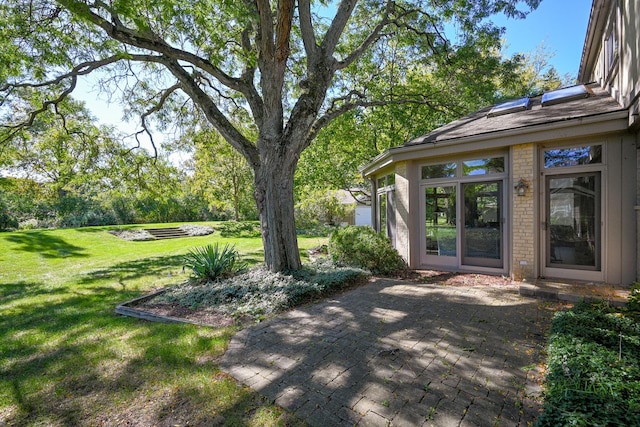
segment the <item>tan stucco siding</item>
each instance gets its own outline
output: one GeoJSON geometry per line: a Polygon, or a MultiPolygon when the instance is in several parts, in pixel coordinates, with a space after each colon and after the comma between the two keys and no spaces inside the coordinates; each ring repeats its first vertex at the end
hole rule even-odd
{"type": "Polygon", "coordinates": [[[621,56],[619,82],[621,94],[621,103],[626,107],[630,106],[634,101],[640,91],[640,41],[639,37],[640,33],[640,0],[627,0],[620,3],[622,7],[620,17],[621,24],[620,35],[621,44],[619,49],[621,56]]]}
{"type": "Polygon", "coordinates": [[[616,137],[612,136],[606,141],[607,151],[606,186],[604,196],[604,216],[605,220],[604,229],[603,251],[604,281],[608,283],[625,284],[632,284],[636,279],[636,273],[635,269],[636,261],[636,221],[634,208],[636,196],[636,159],[635,138],[628,134],[616,137]]]}
{"type": "Polygon", "coordinates": [[[510,181],[513,185],[509,190],[512,195],[512,216],[511,237],[512,277],[517,280],[531,280],[537,278],[535,253],[537,245],[535,217],[536,177],[535,171],[536,157],[536,145],[532,143],[513,146],[511,152],[512,172],[510,181]],[[523,196],[519,196],[514,188],[521,178],[529,187],[523,196]]]}
{"type": "Polygon", "coordinates": [[[395,194],[396,200],[396,211],[395,215],[396,221],[396,248],[399,254],[409,263],[410,261],[410,239],[408,219],[409,219],[410,200],[409,195],[409,186],[410,182],[407,162],[401,162],[396,164],[395,173],[395,182],[396,190],[395,194]]]}

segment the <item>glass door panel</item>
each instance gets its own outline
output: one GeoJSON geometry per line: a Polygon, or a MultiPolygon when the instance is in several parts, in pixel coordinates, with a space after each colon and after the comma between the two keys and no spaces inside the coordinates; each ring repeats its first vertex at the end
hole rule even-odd
{"type": "Polygon", "coordinates": [[[437,187],[428,187],[424,189],[425,193],[425,220],[426,242],[426,255],[431,255],[453,257],[457,256],[456,208],[456,186],[441,186],[437,187]]]}
{"type": "Polygon", "coordinates": [[[592,270],[600,270],[600,172],[547,177],[546,206],[546,267],[592,270]]]}
{"type": "Polygon", "coordinates": [[[491,181],[493,182],[472,183],[462,184],[462,190],[464,197],[464,207],[463,212],[464,228],[462,234],[462,265],[503,268],[503,260],[502,187],[502,181],[491,181]]]}

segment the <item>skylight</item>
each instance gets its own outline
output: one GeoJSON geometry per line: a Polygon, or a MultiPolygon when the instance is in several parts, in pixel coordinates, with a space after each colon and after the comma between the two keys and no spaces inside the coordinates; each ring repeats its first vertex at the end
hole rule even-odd
{"type": "Polygon", "coordinates": [[[491,109],[487,115],[487,117],[493,117],[511,113],[528,109],[530,101],[531,100],[527,97],[515,100],[502,103],[495,106],[491,109]]]}
{"type": "Polygon", "coordinates": [[[543,107],[571,101],[579,99],[587,98],[590,93],[588,89],[583,85],[574,86],[553,91],[544,93],[542,97],[541,104],[543,107]]]}

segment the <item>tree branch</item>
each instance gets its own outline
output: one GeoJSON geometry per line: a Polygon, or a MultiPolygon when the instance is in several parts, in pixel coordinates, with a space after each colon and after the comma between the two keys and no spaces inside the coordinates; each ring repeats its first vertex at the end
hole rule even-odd
{"type": "Polygon", "coordinates": [[[114,11],[101,2],[95,4],[104,8],[110,15],[113,22],[110,22],[98,14],[89,6],[74,0],[60,0],[60,3],[72,13],[77,14],[77,9],[82,7],[86,12],[84,15],[89,21],[101,28],[113,39],[122,43],[161,54],[174,59],[188,62],[197,67],[210,74],[224,85],[231,89],[244,93],[245,88],[242,80],[233,77],[227,74],[207,60],[187,51],[171,46],[158,36],[152,33],[144,34],[142,32],[134,30],[123,25],[120,19],[116,16],[114,11]]]}
{"type": "Polygon", "coordinates": [[[357,0],[342,0],[339,6],[335,16],[329,28],[325,34],[321,46],[324,54],[327,58],[332,57],[334,53],[339,40],[354,9],[357,2],[357,0]]]}
{"type": "Polygon", "coordinates": [[[294,6],[294,0],[278,0],[277,9],[276,40],[275,46],[276,50],[276,55],[275,59],[278,64],[284,64],[290,56],[290,37],[292,25],[294,6]]]}
{"type": "Polygon", "coordinates": [[[312,58],[316,56],[318,47],[312,22],[312,18],[310,4],[310,0],[298,0],[298,7],[300,23],[301,34],[307,57],[307,59],[312,58]]]}
{"type": "Polygon", "coordinates": [[[54,99],[44,101],[41,107],[30,112],[25,120],[14,125],[4,125],[3,127],[10,130],[7,134],[0,142],[5,142],[14,137],[22,129],[32,126],[35,120],[38,115],[47,111],[52,105],[56,114],[64,118],[58,109],[58,105],[64,101],[73,91],[77,84],[78,76],[86,75],[97,69],[114,63],[122,59],[122,55],[115,55],[98,61],[91,61],[82,63],[76,66],[70,71],[55,78],[44,82],[34,83],[25,82],[19,83],[6,83],[0,90],[0,92],[9,91],[15,88],[40,88],[60,84],[66,80],[70,80],[69,86],[54,99]]]}
{"type": "Polygon", "coordinates": [[[434,111],[446,113],[439,105],[436,105],[424,95],[418,95],[414,98],[398,98],[390,100],[370,100],[362,93],[353,89],[347,95],[337,98],[332,101],[332,107],[327,110],[327,112],[317,119],[311,129],[308,139],[308,144],[315,138],[321,129],[325,127],[335,119],[343,114],[356,108],[363,108],[384,106],[393,105],[404,105],[409,104],[422,105],[426,105],[434,111]],[[335,107],[339,101],[347,101],[338,107],[335,107]],[[357,96],[356,100],[352,99],[357,96]]]}
{"type": "Polygon", "coordinates": [[[337,69],[344,69],[350,65],[364,54],[369,48],[373,44],[382,37],[382,30],[391,22],[389,19],[391,12],[394,9],[395,3],[391,1],[387,1],[384,13],[380,21],[366,39],[350,54],[343,60],[338,62],[337,69]]]}
{"type": "Polygon", "coordinates": [[[228,120],[206,93],[202,90],[194,79],[176,60],[166,57],[160,57],[159,61],[177,78],[181,85],[182,90],[186,92],[196,104],[200,107],[207,118],[227,141],[246,158],[250,165],[254,168],[260,166],[260,159],[255,145],[240,133],[228,120]]]}
{"type": "Polygon", "coordinates": [[[152,114],[161,110],[169,97],[177,90],[182,88],[181,83],[177,83],[167,89],[162,93],[159,101],[151,108],[144,112],[141,116],[141,123],[143,130],[136,132],[135,137],[139,144],[138,135],[142,133],[146,133],[149,138],[154,151],[154,158],[157,158],[158,152],[152,133],[148,128],[146,118],[152,114]]]}

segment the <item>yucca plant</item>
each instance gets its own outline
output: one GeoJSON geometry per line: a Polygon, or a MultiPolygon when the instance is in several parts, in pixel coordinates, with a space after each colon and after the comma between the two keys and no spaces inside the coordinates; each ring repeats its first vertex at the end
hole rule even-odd
{"type": "Polygon", "coordinates": [[[247,263],[241,260],[239,253],[235,250],[235,246],[230,246],[227,244],[221,249],[218,244],[214,244],[192,249],[183,257],[184,268],[192,270],[192,278],[196,280],[215,280],[221,278],[229,277],[243,272],[247,270],[247,263]]]}

